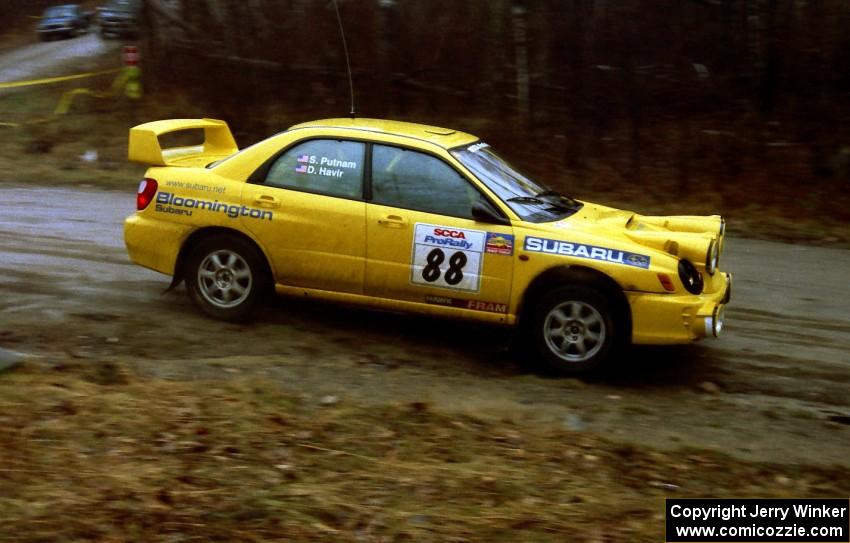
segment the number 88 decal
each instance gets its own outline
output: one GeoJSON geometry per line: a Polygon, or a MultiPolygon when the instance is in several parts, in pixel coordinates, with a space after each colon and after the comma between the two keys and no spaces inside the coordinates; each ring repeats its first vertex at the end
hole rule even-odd
{"type": "MultiPolygon", "coordinates": [[[[444,279],[446,283],[453,286],[459,284],[463,279],[463,269],[467,262],[467,257],[462,251],[455,251],[449,259],[449,266],[445,274],[444,279]]],[[[439,266],[445,261],[445,254],[442,249],[436,248],[428,253],[426,257],[427,264],[422,271],[422,278],[428,282],[433,282],[439,279],[442,273],[439,266]]]]}

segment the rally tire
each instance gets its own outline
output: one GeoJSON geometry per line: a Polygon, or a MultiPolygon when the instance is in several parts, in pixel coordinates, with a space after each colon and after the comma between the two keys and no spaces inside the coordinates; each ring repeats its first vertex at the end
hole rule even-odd
{"type": "Polygon", "coordinates": [[[198,243],[191,251],[184,270],[189,297],[198,308],[208,315],[217,319],[233,322],[247,321],[269,290],[270,281],[263,256],[256,247],[247,240],[234,236],[225,235],[205,239],[198,243]]]}
{"type": "Polygon", "coordinates": [[[571,285],[556,288],[543,295],[533,307],[526,329],[526,336],[535,355],[538,368],[545,374],[556,376],[566,376],[591,373],[600,369],[609,361],[616,347],[620,342],[611,302],[604,292],[589,285],[571,285]]]}

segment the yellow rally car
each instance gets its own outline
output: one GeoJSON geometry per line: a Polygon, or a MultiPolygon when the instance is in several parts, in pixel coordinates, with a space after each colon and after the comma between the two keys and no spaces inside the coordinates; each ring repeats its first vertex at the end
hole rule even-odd
{"type": "Polygon", "coordinates": [[[675,344],[721,333],[724,305],[730,300],[731,276],[717,269],[724,236],[724,220],[718,216],[645,216],[573,199],[557,193],[517,171],[477,137],[454,130],[403,122],[363,119],[331,119],[305,123],[239,151],[226,123],[209,118],[155,121],[130,129],[129,160],[150,165],[137,193],[137,211],[125,221],[125,240],[132,261],[173,277],[172,288],[185,279],[190,297],[207,315],[228,320],[244,319],[272,291],[395,310],[462,318],[517,327],[535,357],[550,371],[567,375],[597,367],[625,344],[675,344]],[[204,131],[204,142],[196,146],[162,149],[161,135],[185,130],[204,131]]]}

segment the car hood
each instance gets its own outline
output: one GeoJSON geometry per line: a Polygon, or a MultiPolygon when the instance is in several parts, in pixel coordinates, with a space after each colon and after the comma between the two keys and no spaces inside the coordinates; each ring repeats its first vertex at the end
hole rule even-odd
{"type": "Polygon", "coordinates": [[[573,215],[560,221],[540,224],[535,226],[566,241],[597,238],[600,245],[627,250],[634,250],[636,244],[652,250],[656,254],[660,253],[687,259],[697,264],[704,264],[712,243],[717,244],[718,253],[722,246],[726,223],[720,215],[704,216],[658,216],[644,215],[588,202],[582,202],[582,208],[573,215]]]}

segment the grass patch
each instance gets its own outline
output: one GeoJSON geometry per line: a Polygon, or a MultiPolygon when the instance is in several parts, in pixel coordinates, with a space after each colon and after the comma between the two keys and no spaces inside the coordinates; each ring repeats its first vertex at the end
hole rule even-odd
{"type": "Polygon", "coordinates": [[[423,403],[369,407],[342,403],[326,405],[311,396],[286,394],[265,380],[185,382],[141,378],[119,362],[102,362],[50,366],[33,363],[0,378],[0,489],[0,519],[6,541],[74,540],[201,541],[325,541],[329,539],[372,541],[560,541],[569,540],[657,541],[663,526],[663,500],[666,495],[781,498],[847,494],[847,470],[750,464],[702,451],[661,452],[614,444],[588,434],[440,413],[423,403]]]}
{"type": "MultiPolygon", "coordinates": [[[[120,98],[100,99],[85,95],[77,96],[69,113],[55,116],[53,112],[68,84],[54,87],[35,88],[0,96],[0,123],[15,124],[19,126],[0,126],[0,181],[14,183],[49,185],[88,185],[106,188],[121,188],[134,185],[144,172],[144,167],[130,164],[126,161],[128,128],[138,120],[127,102],[120,98]],[[89,161],[83,160],[84,154],[97,152],[97,160],[89,161]]],[[[110,75],[93,80],[88,84],[108,87],[111,80],[110,75]]]]}

